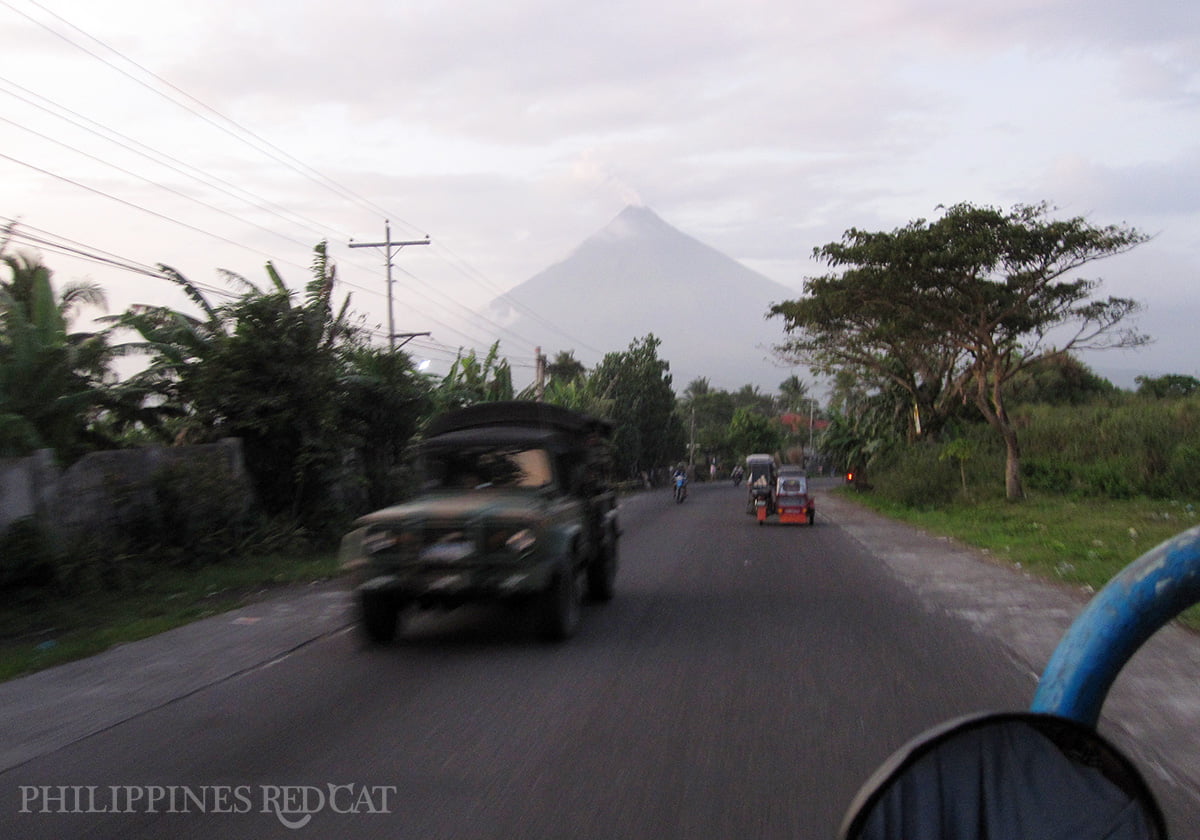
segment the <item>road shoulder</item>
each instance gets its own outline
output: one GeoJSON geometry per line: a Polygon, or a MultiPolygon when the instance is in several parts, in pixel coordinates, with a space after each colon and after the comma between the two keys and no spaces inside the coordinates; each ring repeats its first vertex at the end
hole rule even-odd
{"type": "MultiPolygon", "coordinates": [[[[925,609],[957,617],[973,631],[999,641],[1016,664],[1030,675],[1030,701],[1039,676],[1063,634],[1088,602],[1087,593],[1045,581],[988,557],[982,550],[886,518],[838,494],[822,494],[817,503],[826,520],[837,524],[887,566],[899,581],[917,593],[925,609]]],[[[1161,629],[1127,664],[1108,695],[1099,729],[1132,754],[1159,795],[1185,798],[1200,804],[1200,691],[1196,687],[1200,668],[1200,636],[1174,624],[1161,629]]]]}
{"type": "Polygon", "coordinates": [[[261,666],[347,625],[349,597],[344,582],[331,581],[307,586],[287,587],[270,599],[192,623],[143,640],[117,646],[102,653],[0,684],[0,773],[216,683],[261,666]]]}

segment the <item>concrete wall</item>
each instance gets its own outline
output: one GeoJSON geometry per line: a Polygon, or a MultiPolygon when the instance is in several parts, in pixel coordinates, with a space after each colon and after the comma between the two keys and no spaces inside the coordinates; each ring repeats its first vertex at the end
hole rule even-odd
{"type": "Polygon", "coordinates": [[[57,468],[48,449],[20,459],[0,459],[0,533],[19,518],[35,517],[47,533],[59,539],[69,539],[88,534],[104,535],[118,529],[154,501],[152,480],[162,468],[182,461],[224,466],[235,484],[243,488],[249,505],[252,494],[244,463],[240,439],[227,439],[217,443],[178,447],[148,447],[90,453],[65,470],[57,468]]]}
{"type": "Polygon", "coordinates": [[[4,531],[13,521],[36,516],[38,512],[47,510],[56,491],[61,472],[54,463],[52,450],[43,450],[24,458],[0,459],[0,532],[4,531]]]}

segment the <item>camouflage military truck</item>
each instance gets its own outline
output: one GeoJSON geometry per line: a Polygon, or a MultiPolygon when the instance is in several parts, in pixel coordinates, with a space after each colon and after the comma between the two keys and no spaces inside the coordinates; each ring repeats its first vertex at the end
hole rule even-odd
{"type": "Polygon", "coordinates": [[[605,602],[613,597],[618,560],[617,498],[609,480],[611,423],[554,406],[526,401],[478,404],[434,419],[417,451],[423,490],[414,500],[368,514],[357,521],[356,528],[342,540],[341,559],[354,578],[362,626],[370,640],[390,642],[410,608],[451,608],[468,602],[509,601],[534,610],[540,636],[558,641],[573,635],[580,619],[582,597],[605,602]]]}

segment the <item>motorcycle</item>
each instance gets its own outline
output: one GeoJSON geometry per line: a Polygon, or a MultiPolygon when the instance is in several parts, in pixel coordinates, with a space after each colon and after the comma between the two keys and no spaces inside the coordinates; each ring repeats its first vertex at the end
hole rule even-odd
{"type": "Polygon", "coordinates": [[[673,480],[674,490],[673,490],[676,503],[681,503],[687,498],[687,480],[685,475],[681,474],[676,474],[673,480]]]}
{"type": "Polygon", "coordinates": [[[1163,813],[1135,764],[1095,731],[1103,702],[1118,673],[1146,640],[1181,612],[1200,600],[1200,527],[1191,528],[1151,550],[1122,570],[1095,596],[1060,641],[1040,679],[1029,712],[979,714],[953,720],[924,733],[893,754],[862,787],[848,811],[839,835],[842,840],[1004,840],[1035,837],[1056,840],[1164,840],[1168,837],[1163,813]]]}

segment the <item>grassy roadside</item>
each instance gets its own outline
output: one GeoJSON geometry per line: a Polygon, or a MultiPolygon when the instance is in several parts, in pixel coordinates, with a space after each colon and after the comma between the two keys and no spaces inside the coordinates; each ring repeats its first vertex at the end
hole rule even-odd
{"type": "MultiPolygon", "coordinates": [[[[954,504],[941,509],[919,510],[891,502],[869,493],[855,493],[847,488],[837,491],[883,514],[985,550],[994,557],[1049,580],[1075,585],[1091,593],[1103,587],[1112,576],[1149,549],[1193,526],[1200,525],[1200,509],[1193,505],[1174,501],[1079,499],[1047,494],[1033,494],[1019,505],[997,499],[973,504],[954,504]]],[[[1200,605],[1185,612],[1180,621],[1194,629],[1200,629],[1200,605]]]]}
{"type": "Polygon", "coordinates": [[[338,573],[336,552],[306,557],[283,556],[234,560],[197,569],[144,569],[127,576],[137,581],[115,590],[101,590],[74,597],[54,597],[43,594],[8,601],[0,612],[0,681],[98,653],[117,644],[138,640],[254,601],[283,585],[329,579],[338,573]]]}

